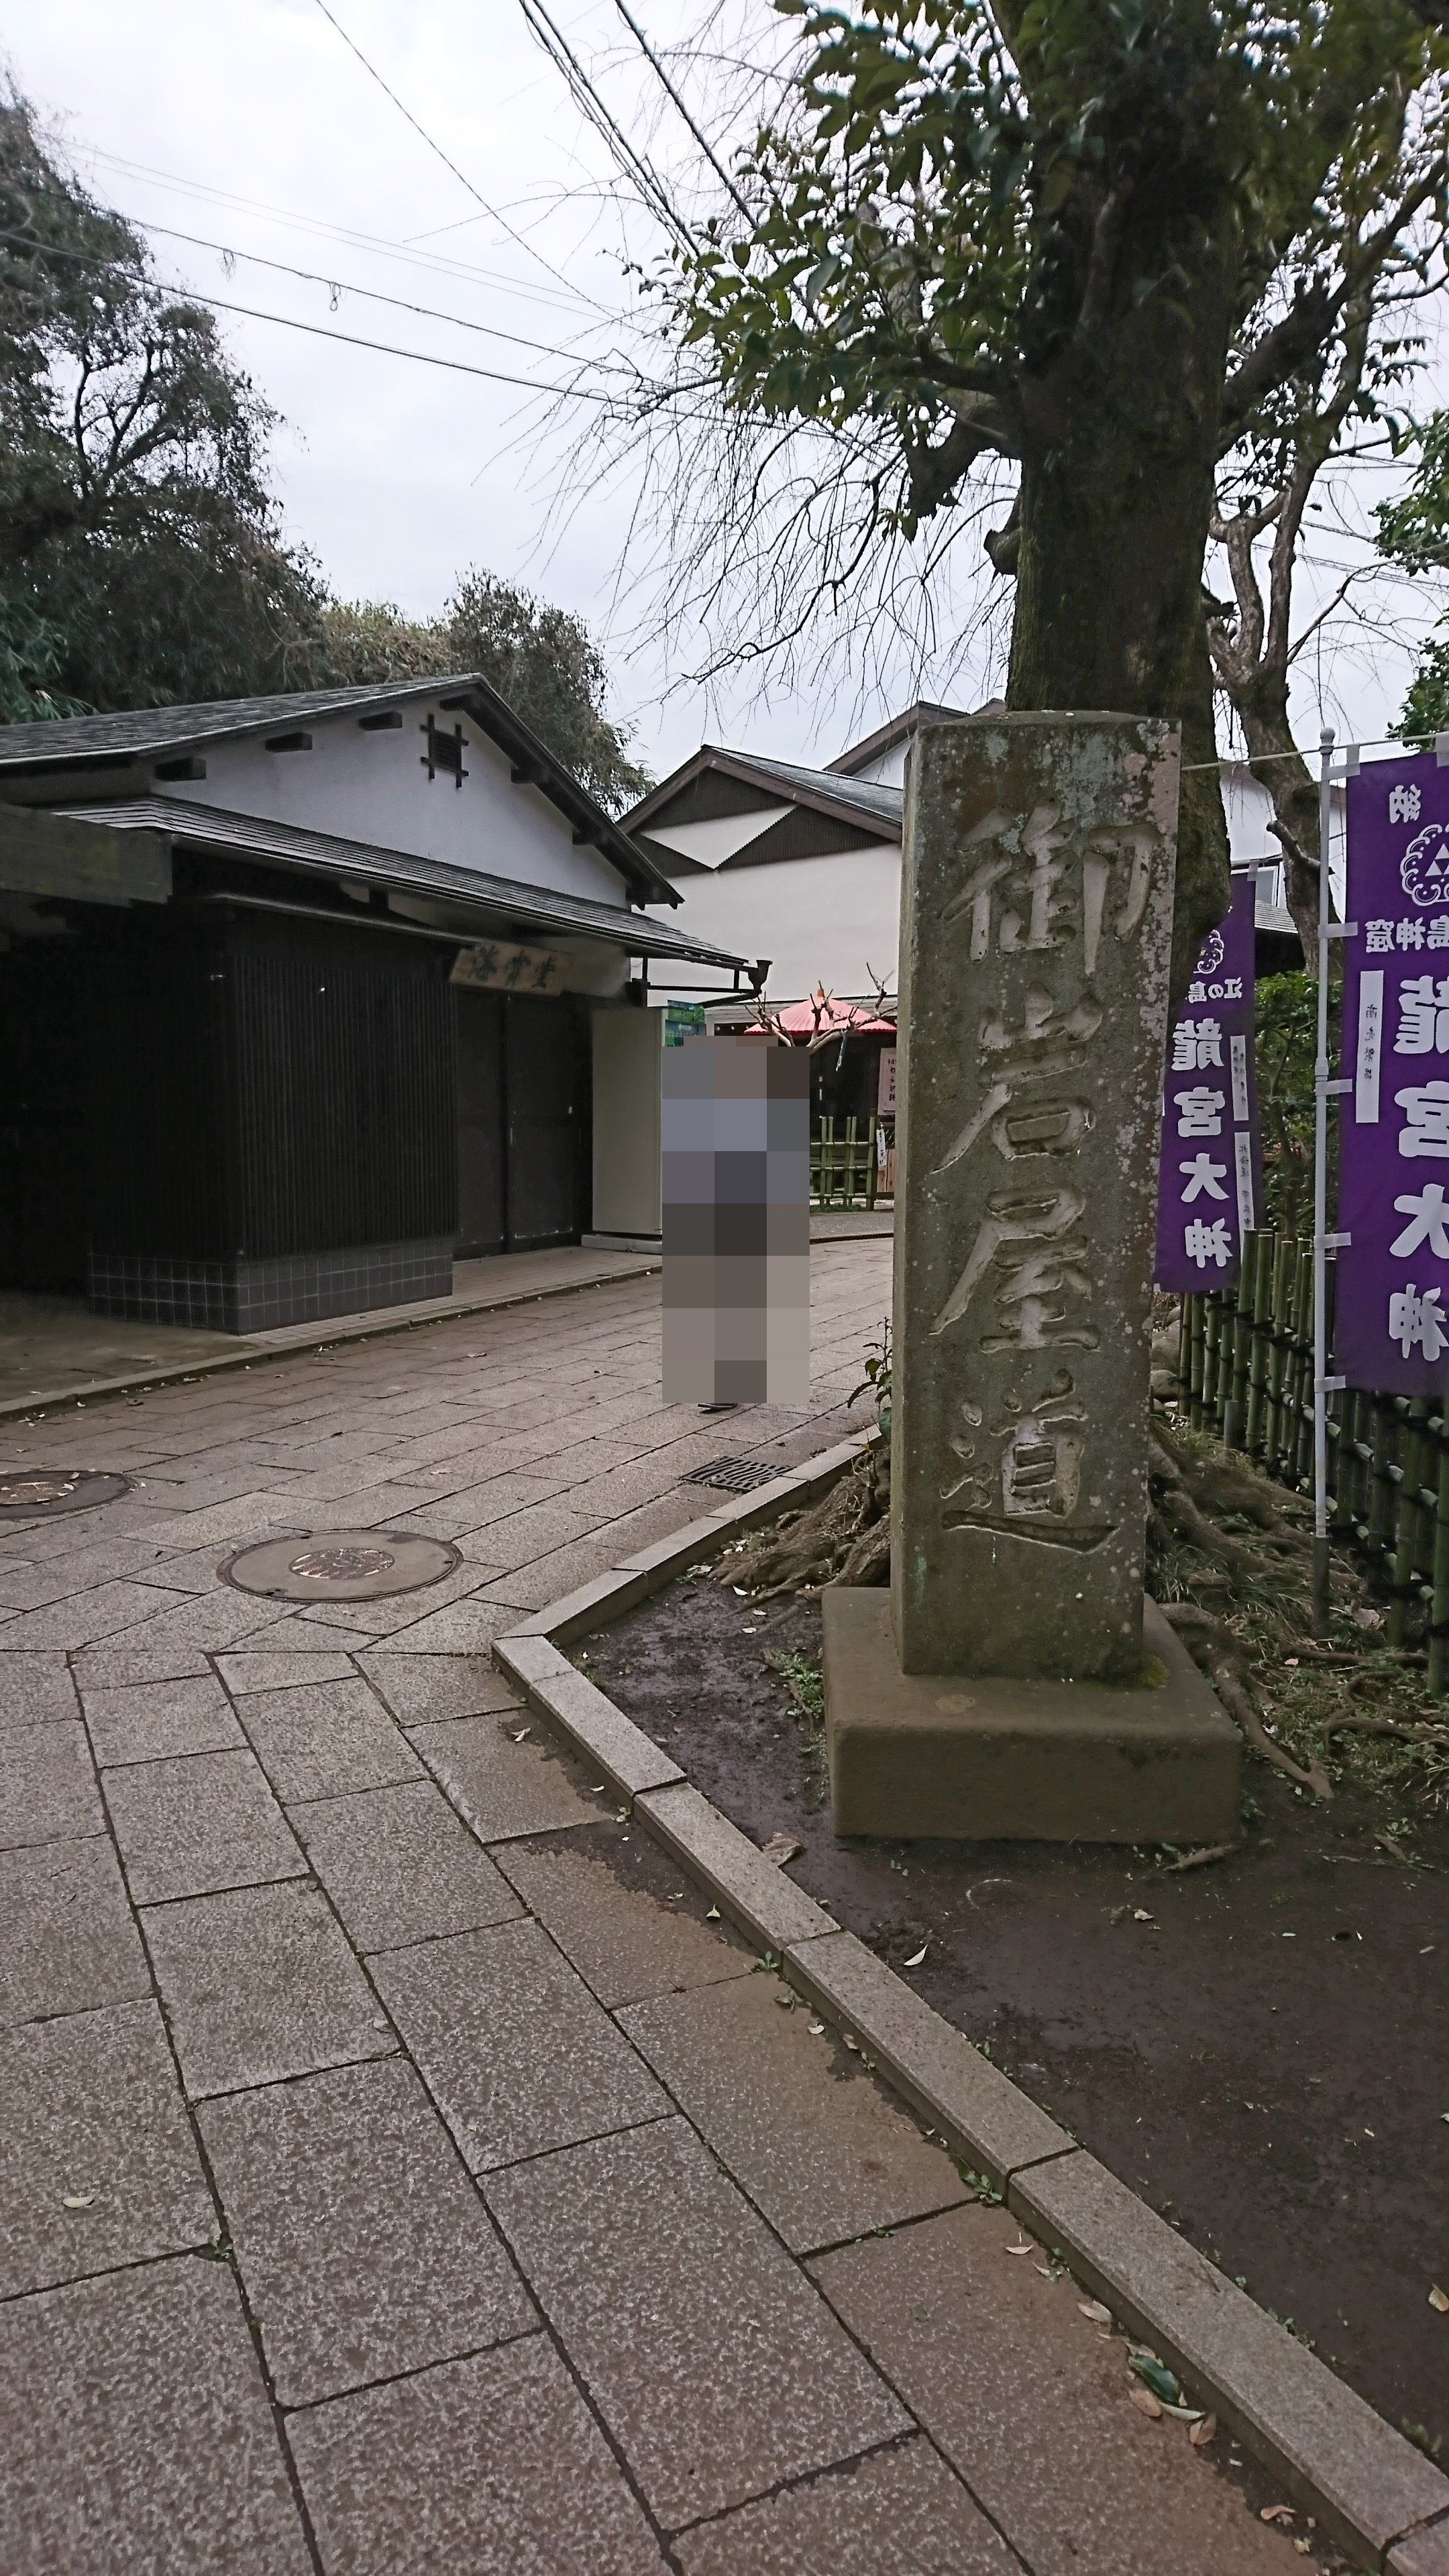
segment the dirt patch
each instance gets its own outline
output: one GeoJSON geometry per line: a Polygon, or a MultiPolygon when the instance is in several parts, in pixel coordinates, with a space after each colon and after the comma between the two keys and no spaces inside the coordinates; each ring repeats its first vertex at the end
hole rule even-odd
{"type": "Polygon", "coordinates": [[[1298,2334],[1389,2420],[1449,2456],[1449,2320],[1429,2305],[1430,2288],[1449,2285],[1444,2213],[1449,2204],[1449,1991],[1445,1977],[1449,1817],[1399,1793],[1348,1784],[1323,1808],[1257,1759],[1249,1759],[1243,1849],[1208,1869],[1174,1874],[1165,1854],[1043,1844],[838,1841],[831,1830],[822,1738],[804,1707],[821,1644],[817,1600],[756,1603],[698,1576],[679,1583],[581,1648],[576,1659],[754,1842],[788,1831],[806,1847],[789,1872],[1198,2247],[1298,2334]]]}

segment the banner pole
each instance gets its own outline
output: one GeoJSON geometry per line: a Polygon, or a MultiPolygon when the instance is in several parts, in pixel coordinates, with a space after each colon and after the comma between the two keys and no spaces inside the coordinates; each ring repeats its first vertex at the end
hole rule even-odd
{"type": "Polygon", "coordinates": [[[1335,732],[1329,727],[1320,731],[1319,868],[1317,954],[1317,1044],[1315,1064],[1315,1141],[1313,1271],[1313,1439],[1314,1529],[1312,1588],[1313,1629],[1316,1636],[1328,1636],[1330,1620],[1330,1550],[1327,1497],[1327,1386],[1326,1271],[1329,1067],[1328,1058],[1329,1011],[1331,766],[1335,732]]]}

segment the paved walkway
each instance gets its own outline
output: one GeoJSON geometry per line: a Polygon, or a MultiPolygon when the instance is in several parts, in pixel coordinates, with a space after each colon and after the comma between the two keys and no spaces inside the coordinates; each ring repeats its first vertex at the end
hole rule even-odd
{"type": "Polygon", "coordinates": [[[1150,2423],[1130,2402],[1123,2354],[998,2210],[969,2198],[952,2162],[742,1946],[588,1774],[545,1745],[488,1660],[495,1633],[700,1509],[681,1472],[724,1451],[797,1461],[841,1436],[865,1338],[886,1307],[890,1244],[858,1239],[816,1249],[814,1409],[714,1418],[658,1400],[658,1279],[649,1277],[0,1430],[0,1466],[78,1464],[132,1477],[130,1493],[83,1516],[0,1531],[0,2017],[9,2027],[0,2122],[0,2567],[16,2576],[722,2576],[1278,2576],[1307,2564],[1168,2419],[1150,2423]],[[216,1571],[238,1545],[273,1534],[384,1525],[449,1539],[464,1562],[432,1591],[372,1603],[287,1606],[237,1592],[216,1571]]]}

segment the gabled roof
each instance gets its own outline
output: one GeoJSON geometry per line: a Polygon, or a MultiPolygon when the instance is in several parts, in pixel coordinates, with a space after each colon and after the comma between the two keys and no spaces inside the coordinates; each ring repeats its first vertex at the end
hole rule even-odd
{"type": "Polygon", "coordinates": [[[329,879],[348,878],[484,915],[496,926],[500,916],[521,929],[607,938],[631,954],[687,960],[734,970],[748,962],[633,909],[595,902],[464,867],[162,795],[53,808],[60,820],[164,834],[175,847],[208,853],[232,853],[329,879]]]}
{"type": "Polygon", "coordinates": [[[926,725],[962,719],[969,711],[926,701],[918,701],[865,738],[849,748],[826,766],[829,773],[848,777],[926,725]]]}
{"type": "Polygon", "coordinates": [[[590,843],[617,868],[638,900],[678,904],[679,892],[480,673],[465,673],[362,687],[306,691],[142,709],[0,727],[0,781],[37,773],[55,776],[73,768],[81,772],[197,750],[208,743],[250,738],[343,714],[362,714],[430,698],[466,715],[511,759],[516,783],[534,784],[570,822],[579,841],[590,843]]]}
{"type": "Polygon", "coordinates": [[[778,802],[782,794],[792,802],[854,826],[877,828],[881,840],[900,840],[904,797],[900,789],[843,778],[821,770],[705,744],[623,818],[630,834],[647,833],[653,820],[663,820],[671,804],[699,777],[710,770],[761,789],[767,802],[778,802]]]}

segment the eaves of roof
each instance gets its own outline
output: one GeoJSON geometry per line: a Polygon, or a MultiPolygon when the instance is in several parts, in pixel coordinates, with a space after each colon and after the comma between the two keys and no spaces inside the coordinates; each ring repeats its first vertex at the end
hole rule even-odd
{"type": "Polygon", "coordinates": [[[676,905],[683,899],[658,866],[601,807],[480,673],[467,673],[354,688],[293,692],[233,700],[160,707],[0,727],[0,779],[36,774],[51,776],[198,749],[208,743],[246,739],[348,713],[358,715],[431,698],[466,715],[509,757],[515,782],[533,784],[567,818],[579,842],[593,845],[618,869],[639,899],[676,905]]]}
{"type": "Polygon", "coordinates": [[[652,818],[662,816],[680,793],[708,770],[787,796],[794,803],[856,826],[866,823],[880,827],[882,839],[900,840],[904,801],[901,789],[839,777],[823,771],[706,744],[623,819],[630,834],[648,833],[652,818]]]}
{"type": "Polygon", "coordinates": [[[332,880],[348,878],[485,917],[496,927],[501,917],[521,930],[606,939],[632,954],[697,962],[733,971],[748,962],[635,910],[595,902],[444,862],[172,798],[152,796],[53,809],[62,820],[166,835],[173,848],[235,854],[332,880]]]}

